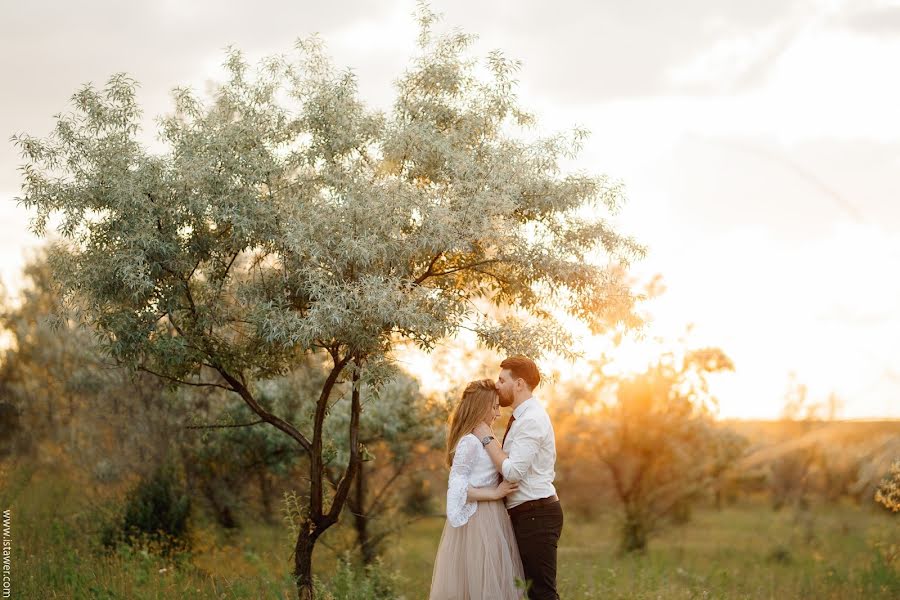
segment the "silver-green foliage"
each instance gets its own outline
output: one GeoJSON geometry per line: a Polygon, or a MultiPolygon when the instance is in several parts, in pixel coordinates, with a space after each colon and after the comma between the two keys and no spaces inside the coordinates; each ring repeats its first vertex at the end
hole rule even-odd
{"type": "Polygon", "coordinates": [[[206,365],[251,379],[286,373],[305,351],[340,348],[359,356],[382,356],[399,336],[427,348],[462,327],[473,327],[488,346],[513,351],[568,350],[569,338],[547,311],[555,302],[599,330],[615,322],[632,322],[632,295],[622,281],[620,267],[643,249],[616,232],[604,217],[622,203],[621,188],[604,177],[561,173],[560,160],[576,154],[584,132],[528,140],[522,132],[533,120],[518,107],[513,76],[518,64],[494,52],[487,58],[488,75],[480,77],[467,52],[472,36],[432,34],[433,15],[422,15],[420,53],[396,83],[396,102],[388,113],[371,110],[359,96],[353,73],[334,69],[317,39],[299,41],[293,54],[266,59],[253,69],[236,49],[227,54],[228,80],[206,101],[187,89],[174,90],[175,112],[158,120],[165,152],[153,154],[138,141],[141,112],[136,100],[136,83],[124,74],[115,75],[102,90],[87,84],[72,97],[73,112],[57,116],[56,127],[48,137],[15,136],[25,160],[22,204],[34,210],[33,231],[43,235],[51,216],[58,213],[63,240],[51,257],[68,297],[85,308],[82,316],[105,334],[108,350],[116,358],[181,380],[206,365]],[[530,318],[494,320],[477,310],[474,301],[485,297],[530,318]]]}
{"type": "Polygon", "coordinates": [[[299,41],[293,54],[266,59],[253,69],[237,50],[228,52],[228,78],[208,101],[183,88],[174,91],[175,112],[158,120],[164,152],[152,153],[138,141],[141,112],[136,101],[135,82],[120,73],[101,90],[88,85],[73,95],[73,112],[61,116],[47,138],[15,137],[25,159],[22,203],[36,212],[31,227],[43,235],[51,216],[59,215],[63,242],[56,245],[50,257],[68,305],[103,335],[105,349],[117,360],[179,383],[221,387],[236,392],[258,416],[296,440],[310,457],[309,511],[298,534],[294,557],[299,596],[312,599],[312,552],[318,536],[337,521],[362,460],[359,426],[361,386],[382,383],[394,344],[405,339],[427,349],[464,327],[474,329],[489,348],[535,354],[548,349],[569,352],[570,338],[551,312],[559,308],[587,322],[595,332],[616,323],[634,324],[633,297],[623,279],[625,265],[643,249],[616,231],[604,217],[622,203],[622,189],[601,176],[562,173],[560,161],[577,153],[585,132],[529,139],[523,130],[534,120],[518,107],[513,76],[518,64],[492,52],[483,77],[468,53],[472,37],[461,33],[433,34],[434,15],[422,8],[419,53],[396,82],[396,100],[388,112],[373,110],[359,97],[354,74],[334,69],[317,39],[299,41]],[[256,382],[288,373],[311,353],[328,354],[333,365],[316,401],[311,440],[299,427],[268,411],[253,392],[256,382]],[[347,381],[346,368],[352,381],[348,441],[349,463],[325,512],[325,417],[334,385],[347,381]],[[512,308],[496,318],[478,308],[485,300],[512,308]]]}

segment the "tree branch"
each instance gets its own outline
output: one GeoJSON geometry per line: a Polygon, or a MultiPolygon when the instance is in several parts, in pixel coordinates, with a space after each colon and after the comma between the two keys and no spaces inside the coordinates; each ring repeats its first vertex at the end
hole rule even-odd
{"type": "Polygon", "coordinates": [[[289,423],[269,412],[259,404],[244,384],[220,366],[214,367],[231,387],[230,391],[237,392],[249,407],[266,422],[284,432],[295,440],[310,454],[312,449],[310,443],[302,433],[289,423]]]}
{"type": "Polygon", "coordinates": [[[325,382],[317,402],[314,420],[314,429],[313,438],[310,450],[310,519],[315,522],[321,519],[323,512],[323,491],[322,480],[324,468],[322,458],[322,436],[325,417],[331,392],[335,385],[340,374],[350,359],[350,354],[340,359],[337,347],[331,347],[329,351],[334,361],[334,365],[325,382]]]}
{"type": "Polygon", "coordinates": [[[376,547],[382,543],[384,539],[393,534],[407,528],[412,524],[424,518],[424,515],[415,515],[417,516],[408,517],[397,525],[384,530],[379,533],[372,536],[369,543],[374,547],[376,547]]]}
{"type": "Polygon", "coordinates": [[[337,521],[349,493],[352,483],[356,477],[360,462],[359,426],[360,414],[360,371],[362,367],[362,362],[358,358],[353,370],[351,400],[351,415],[349,429],[349,435],[350,455],[348,465],[339,484],[328,515],[329,520],[337,521]]]}
{"type": "Polygon", "coordinates": [[[220,384],[208,382],[192,382],[183,380],[161,373],[152,370],[142,365],[137,367],[140,371],[146,372],[150,374],[182,385],[197,387],[213,387],[223,389],[229,391],[233,391],[230,387],[220,384]]]}
{"type": "Polygon", "coordinates": [[[386,492],[390,489],[392,484],[404,472],[406,467],[409,463],[409,458],[406,458],[396,469],[394,473],[376,495],[370,508],[367,512],[371,515],[376,513],[382,501],[385,497],[386,492]]]}
{"type": "Polygon", "coordinates": [[[450,274],[468,269],[473,269],[479,266],[501,262],[499,259],[487,259],[489,260],[480,261],[463,265],[443,271],[423,274],[420,278],[416,280],[417,283],[421,283],[419,279],[422,281],[430,277],[437,277],[450,274]]]}
{"type": "Polygon", "coordinates": [[[414,282],[417,285],[421,284],[423,281],[434,274],[432,270],[436,263],[440,258],[443,254],[443,251],[439,252],[434,256],[425,272],[417,278],[414,282]]]}
{"type": "Polygon", "coordinates": [[[190,280],[202,261],[202,258],[198,258],[198,259],[191,271],[187,276],[186,280],[184,281],[188,281],[190,280]]]}
{"type": "Polygon", "coordinates": [[[232,266],[237,258],[240,254],[242,250],[237,250],[234,254],[226,266],[218,285],[216,293],[217,297],[221,294],[224,283],[232,266]]]}
{"type": "Polygon", "coordinates": [[[257,420],[259,421],[248,422],[250,423],[226,424],[217,424],[195,425],[186,425],[185,428],[188,429],[203,429],[226,428],[231,428],[251,426],[266,422],[263,420],[257,420]]]}

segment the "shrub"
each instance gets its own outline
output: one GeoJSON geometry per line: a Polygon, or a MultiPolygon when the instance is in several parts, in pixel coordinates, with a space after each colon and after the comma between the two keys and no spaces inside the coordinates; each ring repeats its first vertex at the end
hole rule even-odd
{"type": "Polygon", "coordinates": [[[892,465],[890,474],[884,478],[875,494],[875,500],[893,512],[900,512],[900,460],[892,465]]]}
{"type": "Polygon", "coordinates": [[[172,466],[164,465],[155,470],[150,476],[139,483],[126,497],[124,514],[119,524],[108,527],[103,533],[102,540],[105,547],[114,547],[121,543],[136,546],[164,555],[188,549],[190,544],[187,535],[187,522],[190,511],[190,501],[183,489],[172,466]]]}

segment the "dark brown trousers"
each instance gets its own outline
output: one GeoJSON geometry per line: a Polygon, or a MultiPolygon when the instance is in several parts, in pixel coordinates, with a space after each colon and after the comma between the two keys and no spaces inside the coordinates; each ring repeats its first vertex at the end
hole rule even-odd
{"type": "Polygon", "coordinates": [[[559,501],[548,505],[536,507],[510,516],[523,566],[525,577],[529,585],[528,600],[559,600],[556,581],[558,544],[563,526],[563,514],[559,501]]]}

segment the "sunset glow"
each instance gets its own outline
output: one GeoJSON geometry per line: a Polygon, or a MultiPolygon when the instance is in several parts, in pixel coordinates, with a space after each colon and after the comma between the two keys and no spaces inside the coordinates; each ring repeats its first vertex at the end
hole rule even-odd
{"type": "MultiPolygon", "coordinates": [[[[447,27],[459,26],[479,35],[476,52],[499,48],[523,63],[518,75],[521,101],[535,113],[542,133],[583,126],[593,133],[569,168],[607,174],[625,184],[630,202],[613,219],[618,228],[649,248],[648,257],[631,268],[639,283],[660,275],[667,290],[645,307],[650,322],[641,337],[627,336],[618,347],[604,339],[584,341],[585,358],[607,355],[606,375],[621,375],[642,370],[661,353],[675,347],[720,346],[734,361],[737,372],[713,378],[723,417],[777,418],[790,375],[806,385],[814,402],[838,394],[843,418],[900,418],[900,280],[893,273],[900,258],[900,122],[895,115],[900,99],[900,80],[891,75],[900,58],[900,40],[877,15],[897,12],[896,3],[817,1],[749,8],[745,3],[725,2],[712,14],[676,13],[667,5],[659,10],[684,26],[673,27],[663,18],[647,23],[641,15],[606,3],[571,2],[561,9],[542,4],[478,3],[467,1],[435,4],[447,27]],[[586,15],[573,24],[567,16],[576,11],[586,15]],[[596,32],[579,23],[602,23],[596,32]]],[[[90,19],[68,4],[43,17],[41,30],[0,36],[3,55],[29,58],[3,67],[8,88],[23,91],[8,97],[0,121],[3,132],[46,132],[72,92],[87,81],[102,82],[114,71],[128,71],[140,82],[148,145],[155,144],[152,118],[171,109],[169,89],[186,83],[199,90],[221,75],[221,47],[232,42],[253,59],[289,46],[295,38],[318,30],[337,63],[355,68],[362,96],[381,107],[392,99],[391,79],[402,70],[416,41],[411,2],[400,1],[376,11],[361,7],[310,12],[272,2],[269,8],[286,14],[262,35],[242,18],[224,20],[198,36],[171,36],[172,30],[194,30],[213,4],[148,3],[127,20],[158,28],[168,42],[149,52],[130,38],[121,38],[117,17],[90,19]],[[91,45],[72,44],[60,53],[74,22],[91,45]]],[[[19,159],[10,143],[0,149],[0,236],[0,273],[10,295],[18,292],[24,253],[39,242],[27,232],[29,214],[13,202],[20,185],[19,159]]],[[[403,358],[428,388],[447,390],[479,365],[444,367],[420,356],[403,358]]],[[[16,4],[7,22],[36,18],[27,2],[16,4]]],[[[549,361],[561,377],[581,373],[587,366],[549,361]]]]}

